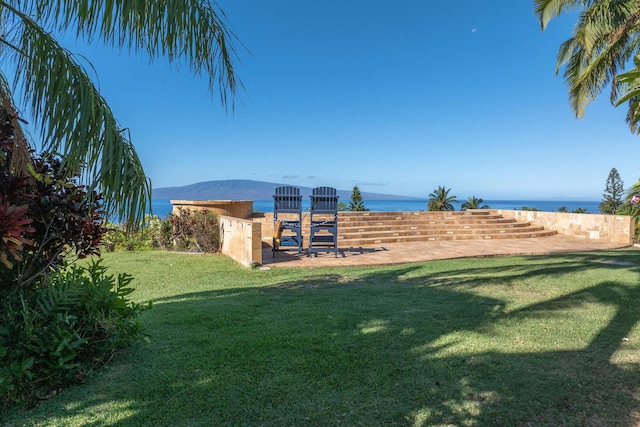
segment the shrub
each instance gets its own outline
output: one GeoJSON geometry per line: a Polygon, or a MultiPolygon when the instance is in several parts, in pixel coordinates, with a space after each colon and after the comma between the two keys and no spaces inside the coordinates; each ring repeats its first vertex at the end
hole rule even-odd
{"type": "Polygon", "coordinates": [[[99,261],[92,261],[87,267],[75,266],[51,276],[48,281],[40,286],[22,289],[17,293],[5,296],[0,303],[0,397],[3,411],[16,404],[23,405],[44,397],[57,389],[80,381],[97,366],[104,364],[119,350],[144,338],[138,316],[142,311],[149,307],[131,302],[127,297],[133,290],[130,286],[131,276],[123,274],[117,276],[109,275],[99,261]]]}
{"type": "Polygon", "coordinates": [[[170,222],[173,228],[173,237],[176,249],[181,250],[205,252],[218,252],[220,249],[220,229],[218,219],[215,213],[205,210],[201,210],[193,211],[180,208],[178,214],[170,216],[170,222]]]}
{"type": "Polygon", "coordinates": [[[172,245],[172,226],[169,219],[162,219],[154,215],[145,215],[144,221],[141,227],[132,229],[125,224],[116,224],[108,222],[105,226],[106,232],[102,240],[102,245],[107,251],[111,252],[117,250],[139,250],[160,249],[164,250],[169,249],[172,245]]]}
{"type": "Polygon", "coordinates": [[[49,156],[36,156],[31,152],[30,174],[26,176],[15,176],[10,167],[12,152],[11,141],[0,141],[0,224],[0,240],[8,243],[0,246],[0,260],[6,268],[0,269],[0,288],[6,290],[35,285],[40,280],[46,279],[51,270],[55,271],[68,262],[67,256],[73,254],[78,258],[98,254],[98,245],[104,232],[101,223],[101,196],[76,183],[77,177],[69,176],[60,159],[49,156]]]}

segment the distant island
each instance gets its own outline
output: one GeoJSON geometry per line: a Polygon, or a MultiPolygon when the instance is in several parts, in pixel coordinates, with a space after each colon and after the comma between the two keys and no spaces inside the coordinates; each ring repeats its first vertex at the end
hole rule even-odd
{"type": "MultiPolygon", "coordinates": [[[[193,200],[271,200],[276,188],[290,184],[274,183],[261,181],[245,180],[217,180],[197,183],[179,187],[166,187],[153,189],[152,199],[193,200]]],[[[423,200],[415,197],[375,193],[361,192],[363,198],[367,200],[423,200]]],[[[347,190],[338,190],[338,194],[341,200],[346,201],[351,199],[352,189],[347,190]]],[[[312,187],[295,186],[300,189],[302,196],[306,198],[312,193],[312,187]]]]}

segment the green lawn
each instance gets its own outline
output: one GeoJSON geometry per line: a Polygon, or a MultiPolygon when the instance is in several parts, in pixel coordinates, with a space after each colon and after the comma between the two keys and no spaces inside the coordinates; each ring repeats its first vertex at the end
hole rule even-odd
{"type": "Polygon", "coordinates": [[[105,266],[134,275],[135,301],[154,301],[154,308],[142,314],[151,341],[120,355],[81,385],[66,391],[28,411],[13,414],[1,425],[16,426],[362,426],[393,425],[426,426],[631,426],[640,424],[640,250],[628,250],[543,256],[450,260],[381,267],[249,270],[222,256],[180,254],[164,252],[124,252],[105,255],[105,266]]]}

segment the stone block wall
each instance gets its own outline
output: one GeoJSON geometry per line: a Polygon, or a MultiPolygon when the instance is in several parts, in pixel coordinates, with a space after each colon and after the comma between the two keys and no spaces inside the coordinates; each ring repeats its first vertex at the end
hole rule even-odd
{"type": "Polygon", "coordinates": [[[207,210],[214,213],[218,216],[226,216],[247,219],[251,219],[253,214],[253,201],[243,200],[197,200],[193,201],[189,200],[170,200],[170,202],[173,206],[173,214],[178,214],[180,208],[194,210],[207,210]]]}
{"type": "Polygon", "coordinates": [[[221,245],[221,252],[243,265],[248,267],[255,263],[262,264],[262,260],[261,223],[250,220],[225,216],[218,217],[220,222],[221,245]]]}
{"type": "Polygon", "coordinates": [[[599,240],[628,245],[633,245],[635,231],[634,220],[631,216],[592,214],[584,214],[534,211],[506,210],[495,210],[505,218],[513,218],[519,221],[526,221],[543,226],[547,229],[554,230],[559,234],[588,239],[599,240]]]}

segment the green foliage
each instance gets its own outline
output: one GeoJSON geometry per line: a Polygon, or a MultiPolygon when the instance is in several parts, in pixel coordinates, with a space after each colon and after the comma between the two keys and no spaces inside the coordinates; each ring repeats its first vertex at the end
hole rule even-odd
{"type": "Polygon", "coordinates": [[[568,211],[570,210],[565,206],[562,206],[558,208],[557,211],[561,213],[576,213],[581,214],[588,213],[588,211],[586,208],[582,208],[580,207],[572,211],[568,211]]]}
{"type": "Polygon", "coordinates": [[[536,208],[531,208],[526,206],[522,206],[521,209],[523,211],[540,211],[540,209],[536,208]]]}
{"type": "Polygon", "coordinates": [[[627,194],[627,200],[619,210],[618,213],[622,215],[628,215],[632,216],[635,220],[635,242],[640,241],[640,181],[639,181],[631,187],[627,194]]]}
{"type": "Polygon", "coordinates": [[[149,307],[130,301],[129,296],[133,290],[130,286],[133,277],[123,273],[117,276],[109,275],[99,259],[85,266],[75,266],[52,276],[38,287],[22,289],[17,293],[3,295],[0,305],[0,406],[3,411],[12,406],[28,404],[36,399],[45,397],[57,389],[82,380],[97,366],[104,364],[119,350],[129,346],[143,337],[138,315],[149,307]]]}
{"type": "Polygon", "coordinates": [[[483,201],[484,202],[482,198],[477,198],[473,196],[467,199],[461,206],[461,210],[474,209],[490,209],[489,205],[482,205],[483,201]]]}
{"type": "Polygon", "coordinates": [[[12,133],[0,133],[0,185],[0,238],[7,244],[0,246],[0,260],[6,268],[0,269],[0,288],[17,288],[33,285],[52,270],[56,270],[65,264],[67,255],[73,254],[79,258],[97,254],[100,240],[104,231],[101,226],[101,195],[77,184],[78,176],[70,176],[59,157],[46,155],[36,156],[33,151],[29,151],[29,176],[16,176],[10,165],[15,154],[12,133]]]}
{"type": "Polygon", "coordinates": [[[624,203],[623,199],[624,193],[624,184],[616,168],[612,168],[608,176],[605,186],[605,191],[603,194],[603,199],[599,206],[600,212],[602,214],[616,214],[623,205],[624,203]]]}
{"type": "Polygon", "coordinates": [[[446,189],[444,186],[440,186],[429,195],[427,206],[429,211],[455,211],[453,204],[458,202],[456,196],[449,196],[450,189],[446,189]]]}
{"type": "Polygon", "coordinates": [[[116,224],[108,222],[105,226],[106,232],[102,240],[102,244],[105,249],[110,252],[117,250],[144,250],[157,249],[166,250],[172,248],[172,227],[169,218],[163,219],[154,215],[145,215],[144,221],[140,227],[129,227],[125,224],[116,224]]]}
{"type": "Polygon", "coordinates": [[[338,203],[337,207],[338,211],[347,211],[347,204],[344,202],[338,202],[338,203]]]}
{"type": "MultiPolygon", "coordinates": [[[[3,64],[0,74],[0,104],[13,103],[13,93],[20,93],[21,110],[27,111],[40,135],[44,149],[49,153],[62,153],[71,174],[82,173],[92,188],[100,188],[105,197],[106,211],[131,225],[141,221],[151,196],[151,187],[126,129],[122,128],[87,71],[77,60],[77,56],[60,45],[54,35],[69,35],[82,41],[95,42],[155,59],[162,56],[172,63],[185,65],[195,75],[204,77],[211,91],[218,90],[222,104],[233,107],[235,96],[242,85],[235,76],[233,65],[237,55],[234,46],[235,34],[227,28],[224,15],[215,2],[206,0],[141,2],[126,0],[102,1],[57,1],[47,0],[29,1],[8,0],[0,2],[0,19],[3,29],[0,57],[3,64]],[[15,81],[11,91],[6,81],[15,81]]],[[[25,174],[25,163],[16,162],[17,175],[25,174]]],[[[18,138],[15,144],[23,149],[27,147],[26,140],[18,138]]]]}
{"type": "Polygon", "coordinates": [[[180,250],[204,252],[219,252],[221,244],[220,231],[218,218],[214,213],[207,210],[198,210],[194,211],[187,209],[179,209],[179,214],[171,216],[169,220],[173,228],[173,237],[176,249],[180,250]]]}
{"type": "Polygon", "coordinates": [[[556,72],[564,66],[564,79],[568,87],[570,104],[577,117],[583,117],[587,106],[609,86],[610,90],[610,102],[617,106],[628,101],[627,121],[632,132],[637,133],[640,116],[640,81],[639,76],[640,62],[637,58],[639,45],[638,38],[640,25],[640,3],[636,1],[628,1],[592,0],[588,1],[574,0],[533,0],[543,31],[551,19],[564,13],[571,13],[578,18],[573,30],[573,36],[561,44],[557,56],[556,72]],[[635,57],[635,68],[624,74],[626,65],[635,57]]]}
{"type": "Polygon", "coordinates": [[[352,190],[351,198],[349,203],[348,210],[351,211],[370,211],[365,206],[362,197],[361,193],[358,186],[354,186],[352,190]]]}

